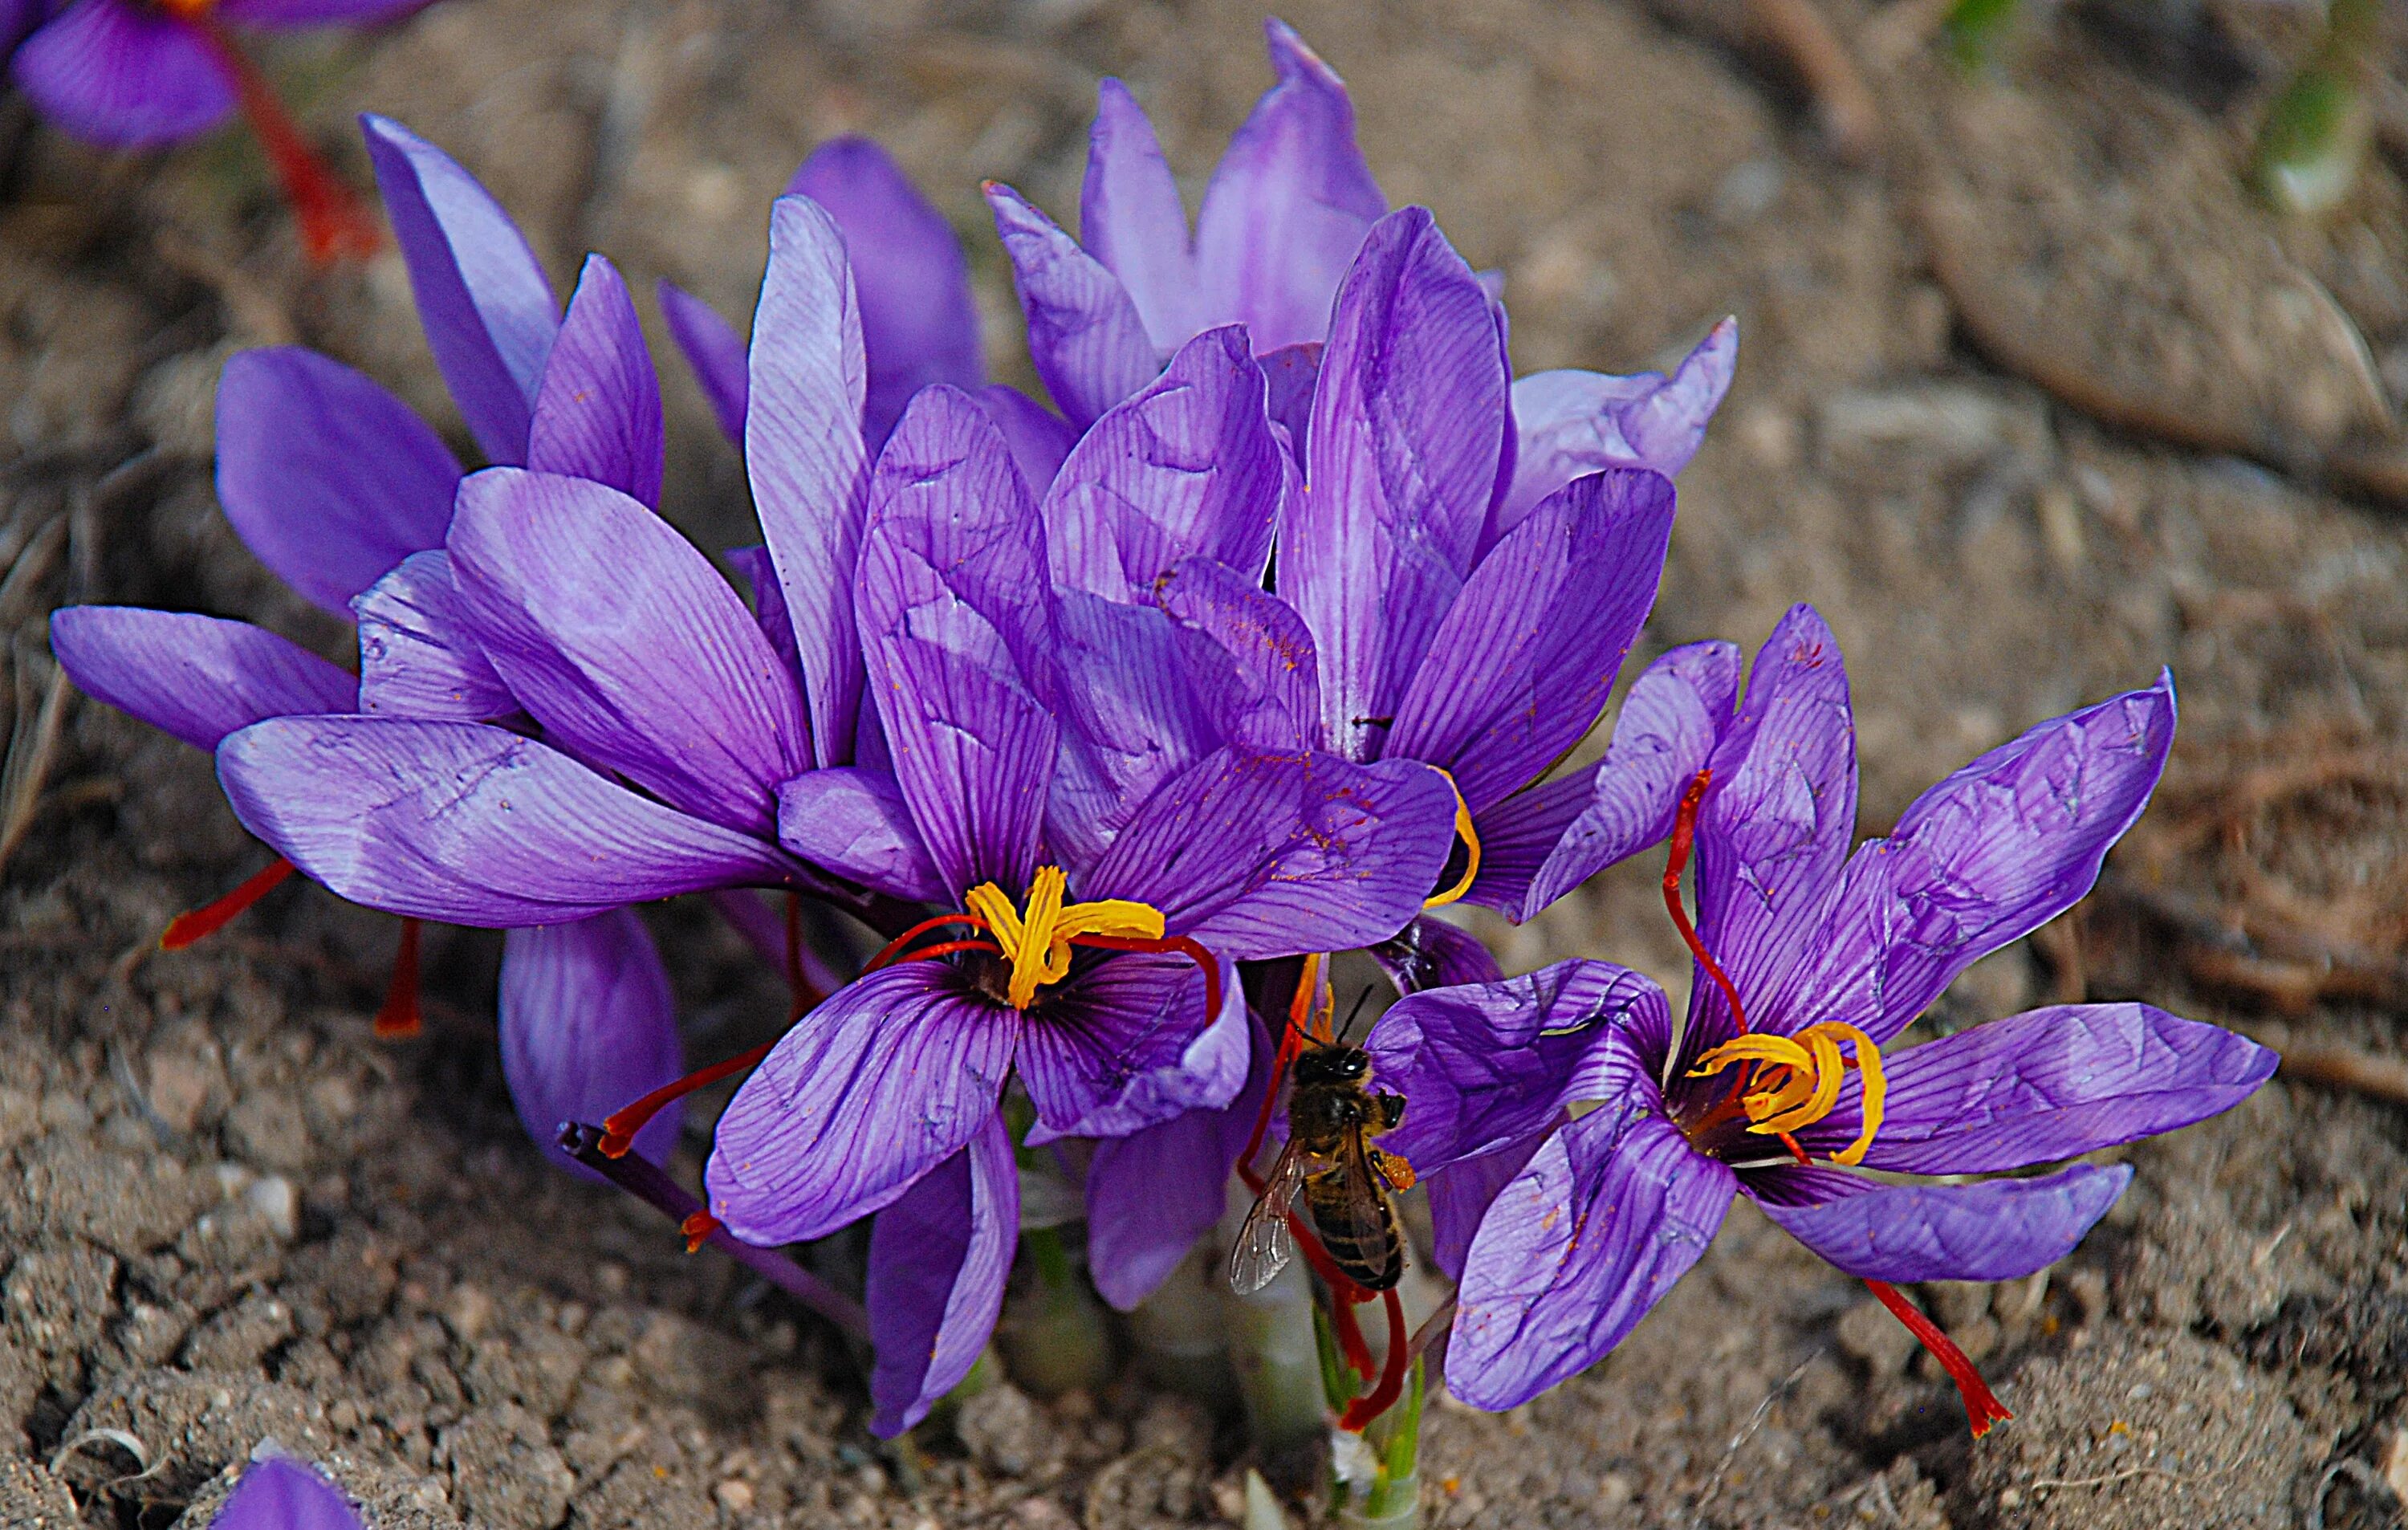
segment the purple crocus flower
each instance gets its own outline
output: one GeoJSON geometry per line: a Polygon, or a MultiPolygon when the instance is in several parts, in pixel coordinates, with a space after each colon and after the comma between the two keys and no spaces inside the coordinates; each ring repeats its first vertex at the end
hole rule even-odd
{"type": "Polygon", "coordinates": [[[1160,683],[1144,648],[1095,648],[1100,604],[1054,591],[1048,526],[995,425],[968,394],[939,386],[916,398],[877,465],[853,608],[891,778],[806,776],[781,796],[781,836],[833,868],[958,909],[944,922],[979,932],[871,972],[801,1019],[740,1090],[723,1119],[707,1174],[710,1210],[740,1237],[768,1244],[817,1237],[876,1210],[867,1302],[881,1359],[872,1388],[882,1434],[908,1427],[975,1362],[997,1311],[1017,1223],[1017,1188],[1000,1096],[1014,1077],[1036,1118],[1026,1140],[1119,1137],[1233,1097],[1248,1067],[1247,1022],[1232,963],[1380,939],[1412,918],[1443,865],[1453,808],[1441,779],[1411,762],[1359,766],[1326,754],[1212,743],[1205,718],[1164,733],[1137,787],[1094,791],[1099,741],[1076,724],[1070,692],[1107,689],[1135,706],[1160,683]]]}
{"type": "MultiPolygon", "coordinates": [[[[1368,1042],[1383,1084],[1410,1101],[1391,1145],[1419,1165],[1479,1165],[1494,1201],[1441,1240],[1440,1263],[1461,1272],[1448,1358],[1449,1390],[1482,1408],[1513,1407],[1611,1351],[1703,1251],[1738,1192],[1812,1250],[1911,1314],[1889,1282],[2015,1279],[2064,1256],[2108,1208],[2132,1171],[2077,1165],[2041,1176],[1959,1180],[2059,1162],[2192,1122],[2238,1104],[2274,1071],[2275,1054],[2242,1037],[2133,1003],[2044,1007],[1885,1055],[1887,1045],[1971,963],[2056,917],[2087,892],[2109,848],[2137,818],[2163,767],[2175,722],[2171,679],[2042,724],[1945,779],[1906,810],[1889,836],[1849,850],[1857,785],[1846,679],[1828,629],[1804,607],[1790,612],[1759,655],[1742,702],[1715,709],[1709,784],[1695,815],[1699,968],[1685,1021],[1676,1028],[1662,992],[1643,977],[1600,962],[1565,962],[1526,978],[1408,995],[1384,1016],[1368,1042]],[[1860,1169],[1948,1180],[1873,1180],[1860,1169]]],[[[1977,1431],[2003,1412],[1956,1355],[1977,1431]]]]}
{"type": "Polygon", "coordinates": [[[364,1530],[363,1521],[342,1494],[309,1466],[280,1456],[269,1456],[251,1464],[211,1523],[212,1530],[364,1530]]]}

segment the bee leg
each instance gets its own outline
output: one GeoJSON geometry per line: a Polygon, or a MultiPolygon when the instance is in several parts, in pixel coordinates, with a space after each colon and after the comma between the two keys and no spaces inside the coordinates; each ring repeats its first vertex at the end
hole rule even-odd
{"type": "Polygon", "coordinates": [[[1376,1097],[1383,1122],[1383,1129],[1392,1129],[1400,1122],[1407,1102],[1401,1095],[1383,1094],[1376,1097]]]}
{"type": "Polygon", "coordinates": [[[1371,1167],[1392,1190],[1401,1193],[1412,1188],[1416,1181],[1416,1174],[1407,1160],[1400,1155],[1370,1147],[1367,1151],[1371,1167]]]}

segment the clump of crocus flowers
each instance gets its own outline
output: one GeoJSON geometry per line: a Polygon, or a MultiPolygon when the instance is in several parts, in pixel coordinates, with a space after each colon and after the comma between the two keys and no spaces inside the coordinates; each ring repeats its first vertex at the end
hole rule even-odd
{"type": "Polygon", "coordinates": [[[2067,910],[2147,803],[2173,736],[2170,678],[2036,727],[1940,782],[1883,837],[1855,845],[1856,742],[1839,646],[1810,608],[1791,611],[1745,673],[1731,644],[1676,647],[1633,677],[1601,754],[1573,766],[1654,606],[1685,465],[1732,377],[1737,330],[1726,320],[1670,375],[1511,374],[1498,285],[1461,258],[1426,208],[1389,209],[1362,159],[1338,77],[1275,21],[1272,87],[1215,171],[1193,230],[1145,117],[1117,82],[1104,84],[1076,240],[1008,188],[988,188],[1052,405],[983,380],[966,265],[950,229],[874,146],[848,139],[816,153],[769,211],[770,251],[749,336],[665,283],[668,321],[748,471],[763,543],[726,553],[741,587],[662,518],[659,388],[624,284],[595,256],[565,310],[501,208],[433,144],[375,118],[367,139],[438,365],[488,465],[473,471],[376,382],[301,350],[237,356],[220,401],[221,497],[251,548],[308,597],[359,622],[356,674],[239,622],[101,607],[58,612],[55,646],[84,688],[213,753],[235,812],[280,858],[212,922],[289,871],[403,919],[506,929],[501,1053],[523,1118],[549,1152],[629,1190],[872,1345],[872,1429],[895,1435],[975,1378],[1024,1254],[1046,1282],[1082,1247],[1091,1289],[1123,1310],[1149,1304],[1197,1248],[1226,1247],[1233,1186],[1290,1196],[1254,1227],[1312,1273],[1333,1419],[1355,1480],[1407,1494],[1426,1362],[1470,1405],[1512,1408],[1611,1351],[1703,1251],[1738,1194],[1889,1306],[1956,1380],[1977,1436],[2008,1412],[1900,1284],[2021,1277],[2071,1251],[2131,1177],[2079,1158],[2230,1108],[2272,1071],[2263,1048],[2138,1004],[2053,1006],[1907,1048],[1896,1041],[1967,965],[2067,910]],[[1440,909],[1459,902],[1526,921],[1607,865],[1661,848],[1667,911],[1695,959],[1684,1013],[1643,973],[1586,958],[1512,977],[1440,909]],[[794,1006],[773,1041],[683,1077],[666,975],[638,907],[705,894],[785,970],[794,1006]],[[1453,1287],[1413,1327],[1386,1256],[1404,1189],[1428,1199],[1428,1245],[1401,1251],[1453,1287]],[[1339,1035],[1331,962],[1368,950],[1400,994],[1359,1039],[1339,1035]],[[681,1100],[734,1077],[695,1195],[671,1171],[681,1100]],[[807,937],[810,908],[838,910],[883,942],[855,971],[831,970],[807,937]],[[774,1251],[867,1228],[854,1290],[774,1251]],[[1284,1155],[1308,1058],[1319,1148],[1284,1155]]]}

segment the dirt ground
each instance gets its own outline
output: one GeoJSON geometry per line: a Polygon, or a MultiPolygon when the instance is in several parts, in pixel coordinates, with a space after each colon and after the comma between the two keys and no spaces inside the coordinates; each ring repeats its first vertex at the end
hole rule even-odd
{"type": "MultiPolygon", "coordinates": [[[[2237,176],[2260,107],[2312,37],[2300,14],[2239,4],[2123,0],[2059,12],[1989,79],[1942,67],[1930,0],[1825,6],[1880,115],[1870,151],[1842,164],[1797,76],[1735,0],[1300,0],[1284,10],[1353,84],[1369,157],[1393,200],[1427,202],[1471,260],[1507,273],[1518,367],[1662,365],[1727,311],[1744,326],[1739,381],[1683,492],[1670,569],[1648,644],[1761,636],[1789,602],[1813,600],[1838,629],[1855,677],[1870,829],[1928,781],[2031,722],[2174,666],[2185,711],[2169,784],[2085,908],[1966,975],[1929,1023],[1948,1027],[2052,998],[2142,996],[2284,1044],[2302,1075],[2401,1078],[2408,980],[2408,528],[2376,498],[2408,373],[2408,187],[2391,119],[2360,195],[2328,223],[2283,226],[2248,200],[2237,176]]],[[[324,1462],[384,1526],[1154,1526],[1234,1519],[1242,1440],[1234,1423],[1121,1371],[1106,1386],[1039,1402],[1007,1388],[895,1451],[867,1436],[862,1372],[838,1337],[631,1202],[544,1167],[510,1115],[491,1036],[494,938],[448,931],[431,940],[426,1036],[388,1045],[368,1031],[397,927],[296,883],[191,952],[155,953],[161,924],[259,865],[199,754],[51,685],[45,613],[74,599],[158,604],[253,618],[339,657],[346,633],[274,585],[223,525],[210,491],[208,398],[230,350],[296,337],[367,367],[451,425],[397,262],[312,279],[238,136],[137,163],[90,156],[0,105],[1,616],[13,718],[0,819],[0,1524],[198,1527],[263,1439],[324,1462]]],[[[1697,1271],[1606,1365],[1508,1416],[1434,1407],[1424,1441],[1425,1519],[1433,1525],[2374,1526],[2399,1523],[2408,1479],[2408,1124],[2401,1100],[2287,1074],[2231,1115],[2133,1151],[2134,1189],[2075,1255],[2032,1281],[1924,1293],[2018,1418],[1972,1443],[1948,1388],[1873,1304],[1743,1207],[1697,1271]]],[[[892,146],[965,233],[1001,374],[1025,379],[1008,280],[975,191],[998,177],[1070,217],[1096,77],[1121,75],[1152,110],[1191,197],[1266,77],[1255,5],[1227,0],[444,0],[380,36],[298,38],[271,56],[306,121],[364,178],[347,112],[386,110],[452,150],[518,214],[563,289],[588,247],[742,314],[765,255],[767,200],[823,136],[867,130],[892,146]]],[[[659,912],[697,1059],[765,1036],[783,999],[732,934],[698,910],[659,912]]],[[[1602,953],[1686,980],[1643,867],[1627,867],[1498,942],[1511,966],[1602,953]]],[[[710,548],[751,539],[738,463],[673,363],[670,514],[710,548]]]]}

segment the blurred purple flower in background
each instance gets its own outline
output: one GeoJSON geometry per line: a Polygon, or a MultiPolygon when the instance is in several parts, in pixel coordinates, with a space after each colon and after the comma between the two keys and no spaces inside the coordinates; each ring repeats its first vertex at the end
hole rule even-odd
{"type": "Polygon", "coordinates": [[[340,1492],[308,1464],[271,1454],[256,1461],[245,1470],[239,1482],[211,1522],[211,1530],[364,1530],[364,1522],[340,1492]]]}

